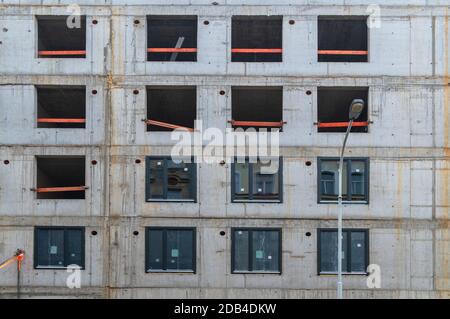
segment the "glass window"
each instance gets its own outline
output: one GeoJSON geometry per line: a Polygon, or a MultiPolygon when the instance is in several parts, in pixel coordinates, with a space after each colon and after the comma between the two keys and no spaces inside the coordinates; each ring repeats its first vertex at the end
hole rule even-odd
{"type": "MultiPolygon", "coordinates": [[[[350,272],[365,273],[368,263],[367,245],[368,235],[368,231],[364,230],[355,230],[343,229],[342,245],[343,247],[342,266],[343,272],[352,273],[350,272]]],[[[337,256],[338,252],[337,235],[337,230],[333,229],[328,229],[324,230],[319,230],[319,243],[318,247],[319,257],[319,273],[335,273],[338,269],[337,256]]]]}
{"type": "Polygon", "coordinates": [[[147,160],[147,178],[146,197],[147,201],[158,200],[194,201],[196,200],[196,187],[195,183],[196,171],[196,167],[195,163],[188,163],[184,162],[178,163],[173,162],[170,158],[160,158],[156,159],[148,157],[147,160]]]}
{"type": "Polygon", "coordinates": [[[280,239],[281,231],[278,229],[269,230],[249,229],[235,229],[233,232],[233,252],[232,272],[274,272],[278,273],[281,272],[281,253],[280,249],[281,237],[280,239]]]}
{"type": "Polygon", "coordinates": [[[249,268],[249,231],[242,230],[238,230],[234,232],[234,271],[247,271],[249,268]]]}
{"type": "Polygon", "coordinates": [[[148,272],[157,270],[162,271],[195,271],[195,230],[193,229],[182,228],[178,229],[158,228],[147,228],[147,254],[146,271],[148,272]]]}
{"type": "MultiPolygon", "coordinates": [[[[367,191],[368,185],[368,177],[366,173],[368,164],[368,160],[344,159],[342,179],[342,192],[344,201],[368,201],[367,191]]],[[[338,200],[339,174],[339,159],[319,159],[319,184],[319,201],[332,201],[334,202],[338,200]]]]}
{"type": "Polygon", "coordinates": [[[148,264],[147,269],[152,270],[163,270],[163,230],[156,230],[148,231],[148,251],[147,249],[148,257],[148,264]]]}
{"type": "Polygon", "coordinates": [[[237,201],[242,200],[249,201],[253,200],[258,201],[281,201],[281,159],[274,163],[262,163],[259,161],[255,163],[250,163],[247,159],[245,163],[234,163],[232,166],[232,176],[234,176],[234,181],[232,197],[233,201],[237,201]]]}
{"type": "Polygon", "coordinates": [[[42,227],[35,230],[36,245],[35,268],[45,267],[56,268],[63,268],[74,264],[84,268],[84,229],[80,228],[50,228],[42,227]]]}

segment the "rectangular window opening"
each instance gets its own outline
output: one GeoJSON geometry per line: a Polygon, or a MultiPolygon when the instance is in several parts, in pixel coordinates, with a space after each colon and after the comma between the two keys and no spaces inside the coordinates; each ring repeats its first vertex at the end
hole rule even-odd
{"type": "Polygon", "coordinates": [[[36,186],[37,199],[85,199],[85,157],[77,156],[78,157],[66,156],[36,156],[37,168],[37,188],[36,186]]]}
{"type": "Polygon", "coordinates": [[[84,227],[35,227],[35,244],[34,267],[37,268],[65,268],[71,265],[76,265],[83,269],[84,269],[84,259],[85,255],[84,238],[84,227]]]}
{"type": "Polygon", "coordinates": [[[368,133],[368,109],[369,105],[368,101],[369,91],[369,87],[318,87],[318,98],[317,102],[318,106],[318,132],[346,132],[349,120],[349,110],[351,103],[354,99],[362,99],[365,103],[364,108],[360,116],[352,124],[351,132],[368,133]]]}
{"type": "Polygon", "coordinates": [[[269,163],[263,163],[260,161],[252,163],[247,159],[242,163],[236,160],[232,165],[232,201],[235,202],[245,201],[266,202],[276,202],[278,203],[282,201],[282,158],[279,158],[277,162],[273,160],[269,163]]]}
{"type": "Polygon", "coordinates": [[[70,86],[66,87],[56,86],[37,86],[37,128],[85,128],[86,122],[86,91],[85,87],[79,86],[70,86]]]}
{"type": "Polygon", "coordinates": [[[192,159],[186,162],[176,163],[169,157],[158,158],[152,157],[146,157],[146,201],[187,201],[196,202],[196,165],[192,159]]]}
{"type": "MultiPolygon", "coordinates": [[[[368,194],[369,190],[369,166],[367,158],[360,159],[354,158],[345,158],[342,177],[343,185],[342,189],[343,201],[350,202],[356,202],[367,203],[369,198],[368,194]]],[[[318,183],[319,189],[319,202],[336,202],[338,199],[339,175],[339,158],[321,158],[319,161],[319,170],[318,175],[319,179],[318,183]]]]}
{"type": "Polygon", "coordinates": [[[79,17],[60,16],[37,16],[38,38],[38,58],[86,58],[86,16],[80,16],[79,25],[77,19],[79,17]]]}
{"type": "Polygon", "coordinates": [[[193,62],[197,61],[197,16],[147,16],[147,61],[189,62],[193,62]]]}
{"type": "Polygon", "coordinates": [[[147,87],[147,118],[146,122],[147,126],[147,131],[171,131],[177,128],[182,128],[192,132],[194,128],[194,122],[196,118],[197,107],[196,88],[195,86],[176,86],[172,87],[147,87]]]}
{"type": "Polygon", "coordinates": [[[146,228],[146,272],[162,271],[173,272],[195,272],[196,258],[196,251],[195,228],[173,228],[155,227],[155,228],[146,228]]]}
{"type": "Polygon", "coordinates": [[[363,16],[319,16],[318,21],[318,62],[368,62],[368,38],[367,17],[363,16]]]}
{"type": "MultiPolygon", "coordinates": [[[[342,269],[344,273],[366,274],[368,263],[369,265],[369,231],[366,229],[343,229],[342,238],[342,248],[343,253],[342,258],[342,269]]],[[[318,229],[318,270],[319,274],[333,274],[337,273],[338,267],[338,256],[337,229],[318,229]]]]}
{"type": "Polygon", "coordinates": [[[268,130],[277,129],[281,130],[284,123],[282,118],[283,100],[283,87],[232,87],[232,117],[231,124],[233,128],[241,128],[245,129],[252,127],[258,130],[261,128],[265,128],[268,130]]]}
{"type": "Polygon", "coordinates": [[[262,273],[281,273],[281,229],[232,229],[232,273],[245,273],[249,272],[262,273]]]}
{"type": "Polygon", "coordinates": [[[232,16],[232,38],[231,61],[234,62],[282,62],[282,16],[232,16]]]}

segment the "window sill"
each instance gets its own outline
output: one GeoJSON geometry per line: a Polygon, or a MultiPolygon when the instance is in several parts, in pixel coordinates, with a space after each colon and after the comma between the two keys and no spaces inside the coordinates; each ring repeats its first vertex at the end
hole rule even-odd
{"type": "Polygon", "coordinates": [[[282,201],[280,200],[232,200],[232,203],[282,203],[282,201]]]}
{"type": "Polygon", "coordinates": [[[281,275],[281,272],[273,271],[232,271],[232,274],[257,274],[262,275],[266,274],[281,275]]]}
{"type": "Polygon", "coordinates": [[[196,203],[196,200],[192,199],[157,199],[147,199],[146,202],[163,202],[180,203],[196,203]]]}
{"type": "MultiPolygon", "coordinates": [[[[342,201],[342,204],[368,204],[368,201],[362,200],[364,201],[358,201],[354,200],[356,201],[342,201]]],[[[320,203],[318,204],[338,204],[338,201],[330,200],[322,200],[318,202],[320,203]]]]}
{"type": "MultiPolygon", "coordinates": [[[[70,268],[67,266],[35,266],[34,269],[39,270],[43,269],[44,270],[66,270],[70,268]]],[[[83,267],[78,268],[81,270],[82,270],[86,269],[83,267]]]]}
{"type": "MultiPolygon", "coordinates": [[[[349,275],[362,276],[366,276],[369,274],[365,272],[344,272],[342,274],[347,276],[349,275]]],[[[337,272],[321,272],[317,275],[322,276],[337,276],[337,272]]]]}
{"type": "Polygon", "coordinates": [[[174,274],[172,273],[189,274],[195,274],[195,271],[193,270],[146,270],[146,273],[169,273],[174,274]]]}

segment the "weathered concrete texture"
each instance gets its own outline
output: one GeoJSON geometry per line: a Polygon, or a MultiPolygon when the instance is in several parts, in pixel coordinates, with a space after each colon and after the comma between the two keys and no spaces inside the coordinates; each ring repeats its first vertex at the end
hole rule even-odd
{"type": "MultiPolygon", "coordinates": [[[[0,0],[0,260],[7,258],[18,248],[25,249],[22,296],[30,298],[335,298],[336,277],[317,275],[317,228],[336,226],[336,205],[317,204],[317,157],[337,156],[343,134],[317,132],[317,86],[369,86],[368,117],[371,122],[368,133],[351,134],[347,155],[370,158],[370,192],[368,205],[346,205],[344,226],[351,228],[368,228],[370,236],[370,262],[381,265],[383,289],[367,289],[365,276],[345,275],[345,296],[351,298],[450,298],[450,34],[448,0],[397,0],[376,1],[381,5],[381,26],[369,30],[369,63],[317,63],[317,15],[367,15],[368,0],[218,0],[219,5],[211,5],[211,0],[77,0],[87,18],[86,59],[37,59],[36,15],[68,14],[65,7],[73,1],[51,0],[0,0]],[[145,155],[169,155],[174,142],[168,132],[147,132],[142,121],[146,116],[146,85],[197,85],[197,118],[203,120],[203,128],[216,127],[224,130],[231,125],[231,86],[283,86],[283,120],[287,121],[280,138],[283,161],[283,204],[231,203],[229,165],[198,164],[197,203],[145,203],[145,155]],[[34,226],[86,226],[86,256],[81,289],[66,288],[67,271],[63,270],[33,269],[34,226]],[[230,63],[232,15],[283,15],[283,63],[230,63]],[[198,16],[198,62],[146,62],[146,14],[182,14],[198,16]],[[197,228],[197,261],[195,274],[165,273],[145,273],[144,262],[145,230],[146,226],[191,226],[197,228]],[[231,274],[230,239],[232,227],[282,227],[282,274],[231,274]],[[37,155],[81,155],[86,157],[86,198],[82,200],[36,200],[36,160],[37,155]],[[36,128],[36,85],[86,85],[86,129],[50,129],[36,128]]],[[[15,298],[15,267],[0,270],[0,297],[15,298]]]]}

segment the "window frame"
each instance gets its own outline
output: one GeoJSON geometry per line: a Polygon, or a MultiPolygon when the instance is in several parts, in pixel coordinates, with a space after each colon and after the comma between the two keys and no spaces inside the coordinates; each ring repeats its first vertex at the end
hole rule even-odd
{"type": "MultiPolygon", "coordinates": [[[[347,255],[348,253],[347,262],[347,269],[350,269],[350,271],[344,271],[343,269],[343,274],[348,275],[368,275],[367,268],[370,264],[370,233],[369,229],[365,228],[345,228],[341,231],[347,233],[347,255]],[[366,271],[362,272],[353,272],[351,269],[351,232],[363,232],[365,237],[365,254],[364,258],[365,266],[366,271]]],[[[337,275],[337,271],[335,272],[325,272],[321,271],[321,236],[322,232],[336,232],[337,234],[338,228],[317,228],[317,272],[318,276],[331,275],[337,275]]],[[[344,263],[343,268],[344,270],[344,263]]]]}
{"type": "Polygon", "coordinates": [[[190,190],[192,193],[192,198],[188,199],[167,199],[167,190],[168,186],[167,179],[168,181],[167,166],[167,159],[172,161],[171,156],[146,156],[145,159],[145,202],[151,203],[154,202],[175,202],[197,203],[197,163],[195,163],[193,156],[190,163],[187,164],[192,164],[191,181],[190,190]],[[164,171],[163,175],[164,183],[164,198],[158,199],[159,198],[153,199],[150,198],[150,177],[151,173],[150,166],[150,160],[164,160],[164,171]]]}
{"type": "Polygon", "coordinates": [[[85,270],[85,249],[86,251],[85,242],[85,226],[34,226],[34,249],[33,264],[34,268],[39,270],[43,269],[56,270],[62,270],[67,269],[68,265],[66,265],[67,255],[68,250],[66,248],[68,241],[67,234],[67,230],[79,230],[82,232],[81,241],[81,260],[83,264],[79,265],[81,270],[85,270]],[[46,266],[40,266],[38,263],[38,257],[39,235],[38,237],[39,230],[64,230],[64,266],[60,267],[54,265],[46,266]]]}
{"type": "Polygon", "coordinates": [[[236,195],[235,193],[236,189],[235,180],[236,164],[244,164],[237,162],[237,156],[231,164],[231,203],[272,203],[276,204],[283,203],[283,158],[281,155],[278,159],[279,166],[278,169],[278,199],[274,200],[266,199],[267,200],[261,199],[255,199],[257,200],[252,199],[254,195],[253,192],[253,167],[253,163],[248,162],[249,157],[245,157],[245,163],[248,163],[249,167],[248,173],[249,177],[249,199],[236,199],[236,195]]]}
{"type": "Polygon", "coordinates": [[[283,231],[282,233],[282,228],[258,227],[232,227],[231,230],[231,274],[269,274],[282,275],[282,240],[283,231]],[[255,231],[277,231],[279,235],[278,250],[278,271],[264,271],[256,270],[258,271],[250,270],[245,271],[239,270],[235,270],[235,242],[236,244],[235,235],[236,231],[249,231],[248,246],[249,255],[248,268],[252,270],[253,262],[253,250],[253,245],[252,241],[253,237],[252,233],[255,231]]]}
{"type": "Polygon", "coordinates": [[[152,226],[150,227],[145,227],[145,273],[173,273],[192,274],[196,274],[197,252],[196,227],[176,227],[152,226]],[[150,261],[149,250],[149,233],[153,230],[162,231],[163,233],[162,249],[163,255],[163,259],[162,264],[167,266],[167,257],[165,252],[167,247],[167,231],[188,230],[192,231],[193,238],[192,253],[192,270],[184,270],[176,269],[178,270],[166,269],[161,269],[153,270],[147,269],[150,261]]]}
{"type": "MultiPolygon", "coordinates": [[[[346,199],[342,201],[345,204],[362,204],[369,205],[370,175],[370,157],[344,157],[344,166],[347,165],[347,196],[351,199],[346,199]],[[352,200],[352,194],[351,190],[352,186],[351,179],[351,161],[357,161],[364,162],[366,172],[363,180],[365,184],[364,186],[365,196],[365,200],[352,200]]],[[[317,160],[317,204],[334,204],[338,203],[338,199],[334,200],[322,200],[321,196],[323,192],[321,180],[321,171],[322,163],[327,161],[334,162],[339,162],[339,157],[318,157],[317,160]]],[[[338,178],[336,178],[335,183],[339,183],[338,178]]]]}

